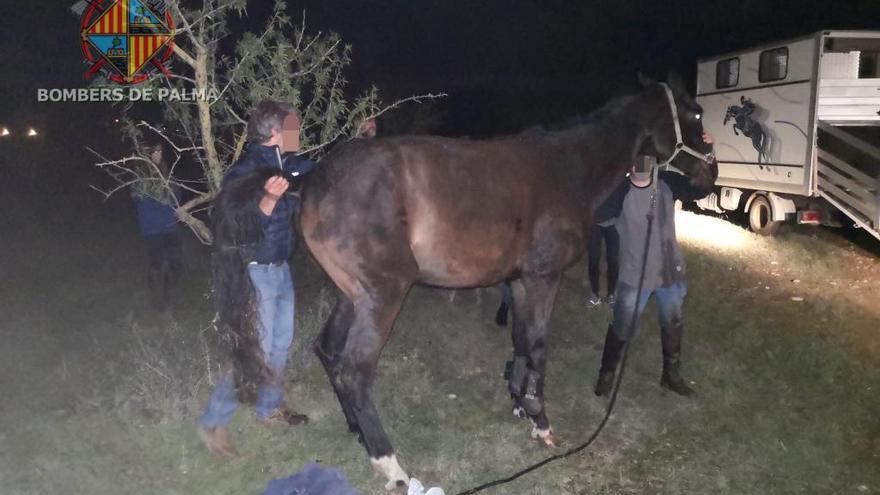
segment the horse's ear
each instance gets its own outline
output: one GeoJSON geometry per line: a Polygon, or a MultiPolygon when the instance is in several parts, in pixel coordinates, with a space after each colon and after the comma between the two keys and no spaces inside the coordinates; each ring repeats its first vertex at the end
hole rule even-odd
{"type": "Polygon", "coordinates": [[[670,87],[674,91],[678,93],[685,93],[686,91],[684,82],[680,75],[676,72],[670,71],[667,77],[667,83],[670,87]]]}
{"type": "Polygon", "coordinates": [[[656,83],[656,81],[649,77],[645,75],[640,71],[637,74],[638,80],[640,84],[644,87],[647,87],[651,85],[656,83]]]}

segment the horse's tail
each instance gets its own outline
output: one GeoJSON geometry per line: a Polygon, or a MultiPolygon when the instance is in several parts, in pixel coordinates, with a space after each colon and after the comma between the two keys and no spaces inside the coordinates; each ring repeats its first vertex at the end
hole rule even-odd
{"type": "Polygon", "coordinates": [[[261,348],[259,334],[259,314],[256,302],[256,290],[251,281],[248,270],[248,263],[252,258],[254,248],[262,238],[262,229],[258,209],[258,191],[262,190],[267,173],[261,172],[244,177],[224,186],[215,201],[213,216],[214,252],[212,258],[212,286],[217,315],[216,326],[232,358],[236,390],[241,402],[254,402],[260,385],[272,379],[273,375],[261,348]]]}

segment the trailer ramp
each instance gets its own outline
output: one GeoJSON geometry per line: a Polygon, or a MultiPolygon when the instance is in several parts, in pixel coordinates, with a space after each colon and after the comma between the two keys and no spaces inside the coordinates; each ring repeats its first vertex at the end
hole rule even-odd
{"type": "Polygon", "coordinates": [[[880,240],[880,148],[855,136],[843,127],[834,126],[821,120],[818,123],[818,139],[816,171],[816,192],[861,227],[880,240]]]}

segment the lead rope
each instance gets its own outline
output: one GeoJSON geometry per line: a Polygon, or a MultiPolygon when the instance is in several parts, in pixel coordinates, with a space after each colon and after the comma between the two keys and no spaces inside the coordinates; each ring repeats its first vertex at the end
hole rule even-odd
{"type": "Polygon", "coordinates": [[[617,368],[609,402],[604,416],[598,426],[585,442],[561,454],[554,455],[521,470],[506,478],[498,479],[458,493],[457,495],[471,495],[492,487],[508,483],[520,477],[559,459],[564,459],[587,448],[598,436],[610,419],[619,391],[628,354],[629,346],[633,336],[640,304],[646,269],[657,199],[659,166],[654,166],[652,173],[652,181],[649,211],[646,216],[647,220],[647,233],[643,255],[636,300],[628,332],[631,337],[626,342],[622,350],[622,355],[617,368]]]}

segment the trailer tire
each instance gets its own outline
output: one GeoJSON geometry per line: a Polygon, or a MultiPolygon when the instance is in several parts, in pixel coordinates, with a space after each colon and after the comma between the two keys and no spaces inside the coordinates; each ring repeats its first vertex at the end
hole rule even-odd
{"type": "Polygon", "coordinates": [[[766,196],[761,195],[754,198],[749,207],[748,217],[750,229],[754,232],[760,235],[771,236],[777,234],[783,222],[773,220],[773,213],[772,206],[769,200],[766,196]]]}

